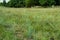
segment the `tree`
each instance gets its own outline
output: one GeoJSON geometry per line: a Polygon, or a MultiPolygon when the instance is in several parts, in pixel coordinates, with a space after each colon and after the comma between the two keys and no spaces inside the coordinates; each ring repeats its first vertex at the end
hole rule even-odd
{"type": "Polygon", "coordinates": [[[39,3],[39,0],[34,0],[35,7],[37,5],[38,7],[39,3]]]}
{"type": "Polygon", "coordinates": [[[1,2],[0,5],[1,6],[3,6],[1,2]]]}
{"type": "Polygon", "coordinates": [[[47,0],[48,7],[49,6],[55,5],[55,0],[47,0]]]}
{"type": "Polygon", "coordinates": [[[34,0],[25,0],[25,6],[28,7],[34,6],[34,0]]]}
{"type": "Polygon", "coordinates": [[[56,5],[60,5],[60,0],[55,0],[56,5]]]}
{"type": "Polygon", "coordinates": [[[24,7],[24,0],[10,0],[8,3],[10,7],[24,7]]]}
{"type": "Polygon", "coordinates": [[[3,0],[3,6],[7,5],[6,4],[6,0],[3,0]]]}
{"type": "Polygon", "coordinates": [[[11,0],[7,3],[6,4],[6,0],[3,0],[3,5],[6,6],[6,5],[10,7],[29,7],[36,6],[40,6],[38,5],[45,7],[55,5],[60,5],[60,0],[11,0]]]}
{"type": "Polygon", "coordinates": [[[55,5],[55,0],[39,0],[40,5],[43,6],[50,6],[55,5]]]}
{"type": "Polygon", "coordinates": [[[43,6],[47,5],[46,2],[47,4],[47,0],[39,0],[40,5],[43,6]]]}

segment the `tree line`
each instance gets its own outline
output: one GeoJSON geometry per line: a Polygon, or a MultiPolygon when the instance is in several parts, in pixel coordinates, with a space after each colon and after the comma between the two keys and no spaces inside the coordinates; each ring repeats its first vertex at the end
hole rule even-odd
{"type": "Polygon", "coordinates": [[[6,0],[3,0],[3,3],[0,3],[0,5],[6,6],[9,7],[18,7],[16,8],[21,7],[32,7],[37,6],[48,7],[53,6],[51,5],[58,6],[56,5],[60,6],[60,0],[11,0],[7,3],[6,4],[6,0]]]}

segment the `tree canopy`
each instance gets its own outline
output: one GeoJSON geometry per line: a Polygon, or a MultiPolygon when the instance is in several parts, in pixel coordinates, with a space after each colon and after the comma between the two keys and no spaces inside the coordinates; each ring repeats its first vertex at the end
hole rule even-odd
{"type": "Polygon", "coordinates": [[[3,0],[3,4],[4,6],[7,5],[9,7],[26,7],[39,6],[49,6],[56,5],[60,5],[60,0],[11,0],[7,3],[6,4],[6,0],[3,0]]]}

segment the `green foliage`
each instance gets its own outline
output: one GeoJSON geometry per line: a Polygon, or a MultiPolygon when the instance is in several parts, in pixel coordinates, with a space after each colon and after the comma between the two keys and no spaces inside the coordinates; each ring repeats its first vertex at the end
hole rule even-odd
{"type": "Polygon", "coordinates": [[[40,5],[43,6],[50,6],[55,5],[55,0],[39,0],[40,5]]]}
{"type": "Polygon", "coordinates": [[[39,2],[42,6],[46,5],[47,1],[48,0],[39,0],[39,2]]]}
{"type": "Polygon", "coordinates": [[[26,7],[30,7],[31,5],[31,0],[25,0],[25,5],[26,7]]]}
{"type": "Polygon", "coordinates": [[[18,7],[16,8],[21,7],[28,7],[37,6],[41,5],[39,6],[44,6],[49,7],[53,5],[60,5],[60,0],[10,0],[6,5],[6,1],[4,0],[3,0],[3,4],[4,6],[13,7],[18,7]]]}
{"type": "Polygon", "coordinates": [[[55,5],[55,0],[47,0],[48,7],[49,6],[55,5]]]}
{"type": "Polygon", "coordinates": [[[22,0],[10,0],[8,3],[9,6],[12,7],[24,7],[24,1],[22,0]]]}
{"type": "Polygon", "coordinates": [[[60,5],[60,0],[55,0],[55,4],[57,5],[60,5]]]}
{"type": "Polygon", "coordinates": [[[4,4],[0,3],[0,7],[1,6],[4,4]]]}
{"type": "Polygon", "coordinates": [[[25,0],[25,5],[26,7],[30,7],[34,6],[39,5],[39,0],[25,0]]]}
{"type": "Polygon", "coordinates": [[[34,0],[25,0],[25,6],[28,7],[34,6],[34,0]]]}
{"type": "Polygon", "coordinates": [[[6,0],[3,0],[3,6],[7,5],[6,4],[6,0]]]}
{"type": "Polygon", "coordinates": [[[37,5],[38,7],[39,3],[39,0],[34,0],[35,7],[37,5]]]}

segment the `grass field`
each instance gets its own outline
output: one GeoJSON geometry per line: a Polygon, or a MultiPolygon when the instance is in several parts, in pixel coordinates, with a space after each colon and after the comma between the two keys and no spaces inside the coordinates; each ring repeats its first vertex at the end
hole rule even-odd
{"type": "Polygon", "coordinates": [[[60,8],[10,8],[0,7],[0,40],[60,40],[60,8]]]}

